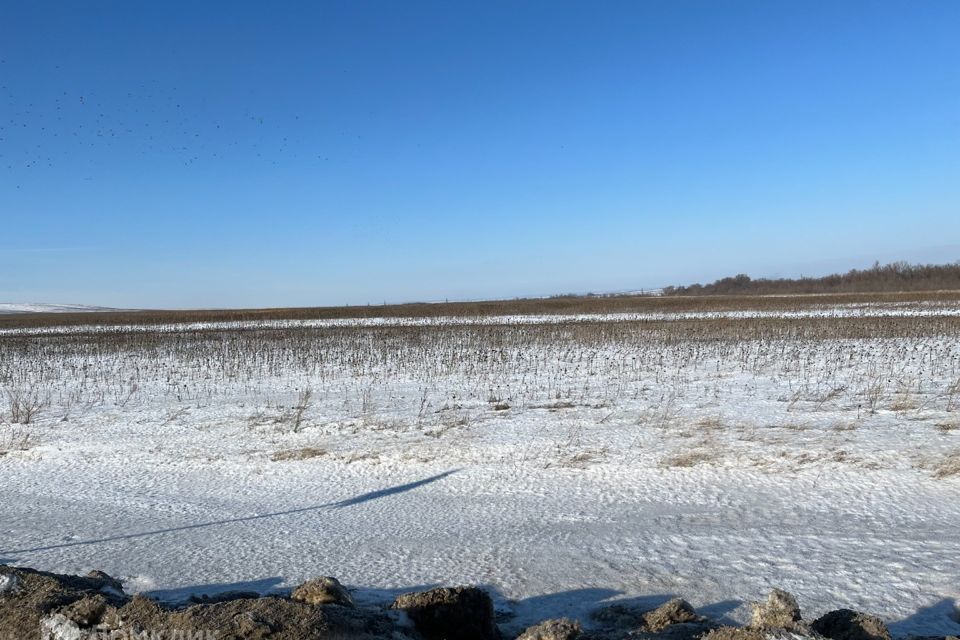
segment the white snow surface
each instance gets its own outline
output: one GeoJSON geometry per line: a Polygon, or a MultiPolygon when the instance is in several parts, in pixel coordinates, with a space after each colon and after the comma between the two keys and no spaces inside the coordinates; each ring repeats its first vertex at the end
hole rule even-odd
{"type": "Polygon", "coordinates": [[[19,586],[19,581],[16,575],[4,574],[6,575],[0,575],[0,594],[3,594],[17,590],[19,586]]]}
{"type": "MultiPolygon", "coordinates": [[[[319,575],[337,576],[361,602],[385,602],[399,592],[439,585],[479,584],[491,589],[509,632],[549,617],[570,616],[589,622],[589,611],[618,600],[653,606],[676,594],[685,597],[708,616],[743,622],[749,607],[776,586],[796,594],[807,620],[843,606],[884,617],[895,635],[959,633],[955,605],[960,589],[960,474],[951,471],[960,459],[960,341],[951,323],[904,337],[823,337],[783,333],[756,338],[707,340],[661,333],[671,318],[589,317],[592,326],[560,326],[552,316],[510,319],[297,323],[289,336],[220,324],[199,334],[186,327],[153,335],[50,335],[21,344],[0,338],[0,379],[17,398],[41,398],[42,408],[30,425],[0,424],[33,442],[0,455],[0,561],[72,574],[97,568],[124,580],[126,589],[171,601],[228,590],[278,591],[319,575]],[[303,459],[274,459],[308,447],[317,455],[303,459]]],[[[819,309],[825,317],[953,317],[959,309],[920,305],[819,309]]],[[[741,321],[767,316],[741,312],[741,321]]]]}
{"type": "Polygon", "coordinates": [[[0,314],[29,313],[44,313],[91,312],[109,310],[108,308],[87,305],[71,304],[27,303],[0,303],[0,314]]]}

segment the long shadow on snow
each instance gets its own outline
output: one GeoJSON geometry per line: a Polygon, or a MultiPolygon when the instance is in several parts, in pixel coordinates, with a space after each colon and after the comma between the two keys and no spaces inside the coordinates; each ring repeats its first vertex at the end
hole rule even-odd
{"type": "MultiPolygon", "coordinates": [[[[590,613],[614,604],[641,611],[653,610],[678,594],[661,594],[621,598],[622,591],[603,588],[579,588],[516,600],[509,599],[494,586],[487,584],[478,584],[494,600],[498,623],[508,634],[517,633],[527,627],[547,619],[565,616],[578,619],[587,624],[591,623],[590,613]]],[[[255,592],[263,596],[289,596],[291,588],[278,586],[285,581],[280,576],[233,583],[216,583],[145,592],[144,595],[171,605],[185,604],[190,597],[216,596],[231,592],[255,592]]],[[[348,586],[358,604],[372,608],[386,607],[400,594],[428,590],[442,585],[436,584],[422,584],[396,588],[372,588],[348,586]]],[[[699,613],[720,624],[736,624],[726,615],[744,604],[739,600],[727,600],[696,608],[699,613]]]]}
{"type": "MultiPolygon", "coordinates": [[[[649,595],[623,599],[617,598],[622,592],[608,589],[587,588],[537,596],[518,601],[507,601],[511,614],[498,617],[505,628],[512,627],[517,630],[546,618],[566,615],[589,623],[589,613],[586,618],[581,612],[591,612],[613,604],[622,605],[642,611],[651,610],[680,594],[649,595]]],[[[943,636],[947,637],[960,635],[960,609],[956,600],[951,598],[944,598],[932,605],[920,608],[906,618],[888,621],[888,628],[894,638],[936,637],[943,636]]],[[[698,613],[717,623],[732,626],[741,626],[729,615],[745,603],[741,600],[732,599],[697,607],[698,613]]],[[[486,590],[497,600],[504,601],[494,588],[485,585],[486,590]]],[[[873,614],[883,616],[883,611],[872,611],[873,614]]]]}
{"type": "Polygon", "coordinates": [[[127,534],[116,535],[95,539],[83,540],[23,549],[0,550],[0,554],[18,554],[36,552],[146,537],[168,533],[185,531],[298,514],[323,509],[335,509],[344,508],[409,491],[444,478],[458,471],[454,469],[418,481],[370,492],[344,500],[271,513],[240,517],[127,534]]]}
{"type": "MultiPolygon", "coordinates": [[[[175,606],[188,604],[191,596],[201,602],[205,597],[216,598],[225,594],[246,592],[255,593],[262,597],[278,596],[289,597],[294,589],[289,586],[279,586],[287,580],[278,576],[274,577],[230,583],[215,583],[187,586],[168,589],[146,591],[141,594],[165,604],[175,606]]],[[[371,588],[347,586],[359,606],[375,608],[387,607],[399,594],[425,591],[441,586],[438,582],[391,589],[371,588]]]]}
{"type": "Polygon", "coordinates": [[[906,618],[888,624],[888,628],[894,637],[901,637],[931,635],[955,636],[960,635],[960,611],[955,600],[951,598],[943,598],[934,605],[919,608],[916,612],[906,618]]]}
{"type": "MultiPolygon", "coordinates": [[[[511,631],[517,631],[546,619],[566,616],[590,623],[590,614],[604,608],[615,604],[640,612],[651,611],[680,594],[656,594],[624,598],[621,591],[603,588],[583,588],[557,592],[513,601],[506,599],[493,587],[486,585],[484,587],[497,603],[498,622],[511,631]]],[[[737,624],[727,615],[743,605],[743,600],[727,600],[697,607],[697,612],[715,622],[727,625],[737,624]]]]}
{"type": "Polygon", "coordinates": [[[261,596],[272,595],[286,595],[290,590],[279,587],[285,580],[281,577],[277,576],[257,580],[243,581],[231,583],[216,583],[190,586],[190,587],[146,591],[141,594],[161,602],[177,604],[187,601],[191,596],[203,596],[214,597],[228,593],[255,593],[261,596]]]}

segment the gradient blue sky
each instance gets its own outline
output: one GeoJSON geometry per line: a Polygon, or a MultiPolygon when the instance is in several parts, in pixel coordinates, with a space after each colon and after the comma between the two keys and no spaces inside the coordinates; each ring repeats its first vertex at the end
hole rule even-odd
{"type": "Polygon", "coordinates": [[[515,2],[3,2],[0,11],[0,301],[84,303],[128,307],[197,307],[353,304],[633,289],[704,280],[744,271],[757,276],[824,272],[888,260],[955,261],[960,255],[960,1],[745,1],[515,2]]]}

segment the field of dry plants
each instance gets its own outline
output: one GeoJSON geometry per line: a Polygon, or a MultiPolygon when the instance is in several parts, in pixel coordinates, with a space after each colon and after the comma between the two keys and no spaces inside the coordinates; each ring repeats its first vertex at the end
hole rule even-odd
{"type": "Polygon", "coordinates": [[[507,309],[512,315],[455,313],[364,322],[328,316],[150,316],[148,330],[114,316],[114,321],[11,317],[0,328],[0,483],[0,560],[70,574],[96,567],[124,578],[127,589],[169,599],[240,588],[269,592],[320,574],[337,576],[371,603],[412,585],[474,583],[493,589],[501,617],[518,628],[551,614],[581,617],[602,602],[682,594],[708,614],[742,620],[745,602],[780,586],[794,593],[811,613],[841,605],[885,615],[895,635],[957,633],[953,604],[960,586],[960,304],[954,295],[714,301],[644,302],[607,309],[507,309]]]}

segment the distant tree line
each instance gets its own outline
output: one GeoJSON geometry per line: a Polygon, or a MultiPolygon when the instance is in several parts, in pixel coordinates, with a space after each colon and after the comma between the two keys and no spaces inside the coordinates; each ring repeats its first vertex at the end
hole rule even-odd
{"type": "Polygon", "coordinates": [[[960,261],[952,264],[940,265],[913,265],[906,262],[898,262],[882,265],[877,262],[869,269],[854,269],[842,274],[834,274],[821,277],[810,277],[770,279],[764,278],[753,279],[745,274],[722,278],[710,284],[694,284],[686,286],[671,286],[663,288],[663,294],[670,296],[696,295],[779,294],[812,294],[909,291],[960,290],[960,261]]]}

